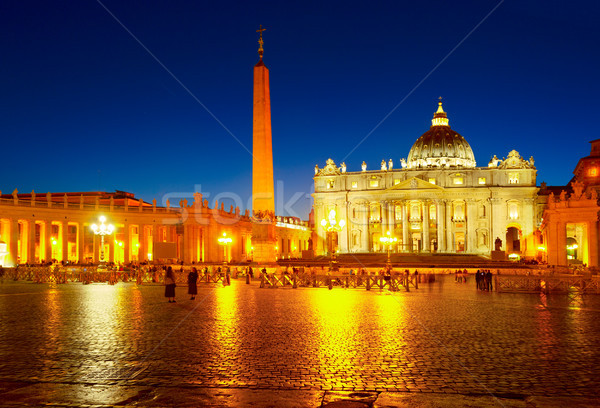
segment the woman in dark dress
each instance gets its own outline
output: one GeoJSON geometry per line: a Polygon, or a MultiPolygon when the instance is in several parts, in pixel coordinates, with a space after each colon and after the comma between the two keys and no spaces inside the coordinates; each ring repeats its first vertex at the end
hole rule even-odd
{"type": "Polygon", "coordinates": [[[167,269],[165,277],[165,297],[167,297],[169,303],[175,303],[175,288],[176,286],[174,273],[171,266],[170,265],[167,269]]]}
{"type": "Polygon", "coordinates": [[[193,266],[191,271],[188,275],[188,294],[191,295],[191,300],[195,300],[195,296],[197,295],[197,287],[198,273],[195,267],[194,268],[193,266]]]}

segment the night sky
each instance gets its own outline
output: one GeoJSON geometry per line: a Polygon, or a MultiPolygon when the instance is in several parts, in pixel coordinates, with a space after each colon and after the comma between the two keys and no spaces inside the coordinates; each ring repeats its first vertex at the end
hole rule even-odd
{"type": "Polygon", "coordinates": [[[257,27],[264,24],[265,62],[270,71],[275,179],[283,181],[276,200],[278,210],[307,218],[315,164],[323,167],[329,156],[338,163],[345,161],[349,171],[358,171],[364,159],[372,170],[383,160],[405,158],[415,140],[428,129],[440,95],[452,127],[469,141],[479,166],[486,166],[491,156],[505,157],[512,148],[535,160],[539,183],[566,185],[579,158],[589,154],[589,141],[600,138],[597,125],[600,88],[598,79],[600,30],[597,25],[600,1],[476,1],[378,2],[329,1],[275,2],[125,1],[2,1],[0,5],[1,83],[0,99],[2,150],[0,188],[3,193],[18,192],[125,190],[147,201],[156,198],[159,203],[170,197],[173,205],[199,188],[212,203],[216,196],[246,208],[251,191],[252,111],[252,76],[257,57],[257,27]]]}

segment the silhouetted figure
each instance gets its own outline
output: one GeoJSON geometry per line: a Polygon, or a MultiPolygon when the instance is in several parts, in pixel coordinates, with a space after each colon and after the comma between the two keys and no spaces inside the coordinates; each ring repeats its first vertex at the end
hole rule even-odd
{"type": "Polygon", "coordinates": [[[165,297],[167,297],[169,303],[175,303],[175,288],[176,286],[174,273],[171,266],[168,266],[165,276],[165,297]]]}
{"type": "Polygon", "coordinates": [[[189,272],[188,277],[188,294],[192,296],[190,300],[195,300],[195,296],[197,295],[197,287],[198,273],[195,267],[192,267],[192,270],[189,272]]]}

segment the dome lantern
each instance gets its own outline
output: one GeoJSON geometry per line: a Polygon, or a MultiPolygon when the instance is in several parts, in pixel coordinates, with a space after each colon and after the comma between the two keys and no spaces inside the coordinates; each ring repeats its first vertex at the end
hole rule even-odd
{"type": "Polygon", "coordinates": [[[475,168],[476,164],[473,152],[467,141],[459,134],[450,128],[447,116],[442,107],[441,97],[438,105],[438,109],[434,114],[430,130],[421,135],[413,145],[406,161],[408,169],[421,168],[475,168]]]}

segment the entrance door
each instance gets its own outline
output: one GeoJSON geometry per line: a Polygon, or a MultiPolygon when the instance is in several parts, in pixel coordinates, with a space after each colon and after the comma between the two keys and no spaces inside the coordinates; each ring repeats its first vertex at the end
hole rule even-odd
{"type": "Polygon", "coordinates": [[[465,250],[465,233],[463,232],[456,232],[455,235],[455,249],[457,253],[466,251],[465,250]]]}

